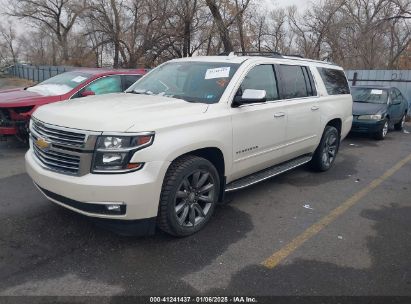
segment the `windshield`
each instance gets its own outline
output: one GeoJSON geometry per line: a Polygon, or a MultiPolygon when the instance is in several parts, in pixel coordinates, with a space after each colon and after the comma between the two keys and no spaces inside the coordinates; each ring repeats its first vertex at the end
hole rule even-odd
{"type": "Polygon", "coordinates": [[[209,62],[195,62],[173,62],[167,63],[157,68],[133,85],[127,92],[139,94],[158,95],[182,99],[189,102],[212,103],[217,103],[235,72],[236,72],[240,64],[209,62]]]}
{"type": "Polygon", "coordinates": [[[44,96],[54,96],[66,94],[79,85],[89,79],[91,75],[86,73],[80,72],[66,72],[53,77],[46,80],[34,86],[27,89],[29,91],[38,93],[44,96]]]}
{"type": "Polygon", "coordinates": [[[354,102],[374,103],[379,104],[386,104],[388,100],[388,94],[387,90],[382,89],[368,88],[352,88],[351,92],[353,99],[354,102]]]}

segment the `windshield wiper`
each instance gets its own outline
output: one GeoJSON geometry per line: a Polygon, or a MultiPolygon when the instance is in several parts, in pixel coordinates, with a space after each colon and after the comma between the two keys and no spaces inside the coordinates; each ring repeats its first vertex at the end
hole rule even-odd
{"type": "Polygon", "coordinates": [[[148,95],[154,95],[151,92],[142,90],[134,90],[130,91],[125,92],[127,93],[137,94],[148,95]]]}

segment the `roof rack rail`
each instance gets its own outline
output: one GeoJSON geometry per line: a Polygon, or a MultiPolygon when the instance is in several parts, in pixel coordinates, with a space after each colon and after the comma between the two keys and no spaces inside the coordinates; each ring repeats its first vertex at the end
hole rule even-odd
{"type": "Polygon", "coordinates": [[[285,56],[292,57],[303,58],[305,57],[299,54],[285,54],[287,55],[283,55],[285,56]]]}
{"type": "Polygon", "coordinates": [[[273,57],[282,57],[282,54],[278,52],[251,51],[244,51],[246,52],[240,51],[237,51],[233,52],[224,52],[219,54],[219,56],[228,56],[232,55],[243,56],[254,56],[273,57]]]}

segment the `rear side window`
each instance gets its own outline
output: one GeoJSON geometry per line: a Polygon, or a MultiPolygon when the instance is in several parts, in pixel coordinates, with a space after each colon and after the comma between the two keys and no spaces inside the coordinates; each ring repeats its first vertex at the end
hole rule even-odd
{"type": "Polygon", "coordinates": [[[123,78],[123,89],[125,90],[127,89],[137,81],[143,75],[124,75],[123,78]]]}
{"type": "Polygon", "coordinates": [[[280,90],[282,99],[287,99],[307,97],[316,95],[315,87],[313,83],[311,75],[307,68],[302,66],[294,65],[279,65],[275,68],[277,68],[281,82],[280,90]]]}
{"type": "Polygon", "coordinates": [[[317,68],[325,85],[328,95],[350,94],[350,92],[348,82],[344,73],[342,70],[338,70],[325,68],[317,68]]]}
{"type": "Polygon", "coordinates": [[[244,79],[241,85],[241,89],[243,93],[247,89],[262,90],[266,90],[266,100],[269,101],[278,100],[277,84],[274,72],[273,65],[258,65],[251,69],[244,79]]]}

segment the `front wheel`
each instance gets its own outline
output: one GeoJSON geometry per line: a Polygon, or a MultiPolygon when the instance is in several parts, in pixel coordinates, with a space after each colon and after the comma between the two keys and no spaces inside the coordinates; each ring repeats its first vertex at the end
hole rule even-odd
{"type": "Polygon", "coordinates": [[[219,174],[213,164],[204,158],[188,155],[175,160],[170,166],[167,172],[164,180],[160,199],[158,219],[158,224],[160,229],[174,236],[182,237],[190,235],[198,231],[204,227],[210,219],[212,215],[219,196],[220,186],[219,174]]]}
{"type": "Polygon", "coordinates": [[[334,162],[339,149],[340,139],[339,132],[335,127],[331,126],[326,126],[322,137],[319,145],[314,153],[313,157],[310,163],[312,169],[316,171],[325,171],[329,170],[332,166],[334,162]]]}
{"type": "Polygon", "coordinates": [[[375,134],[375,139],[379,140],[383,140],[387,136],[389,129],[389,120],[387,119],[384,123],[384,124],[381,130],[375,134]]]}

